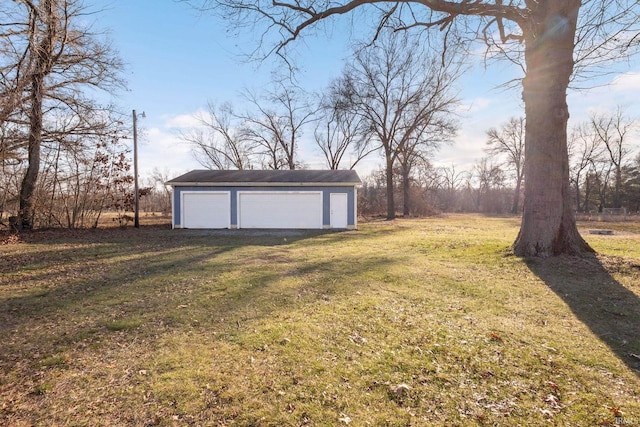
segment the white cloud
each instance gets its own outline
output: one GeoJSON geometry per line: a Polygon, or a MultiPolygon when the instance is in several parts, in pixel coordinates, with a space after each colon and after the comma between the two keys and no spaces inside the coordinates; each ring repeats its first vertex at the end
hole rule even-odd
{"type": "Polygon", "coordinates": [[[640,91],[640,72],[628,72],[615,77],[612,81],[612,87],[613,91],[619,92],[640,91]]]}
{"type": "Polygon", "coordinates": [[[180,139],[179,132],[187,129],[202,126],[197,119],[198,115],[205,114],[204,110],[200,109],[188,114],[168,115],[162,116],[160,122],[149,128],[143,127],[140,132],[138,162],[140,177],[144,179],[151,175],[152,171],[156,168],[169,171],[172,177],[182,174],[194,169],[203,169],[202,165],[195,160],[191,146],[180,139]]]}
{"type": "Polygon", "coordinates": [[[479,97],[469,100],[465,100],[459,107],[458,111],[462,113],[476,113],[487,109],[492,105],[492,100],[488,98],[483,97],[479,97]]]}
{"type": "Polygon", "coordinates": [[[177,176],[190,170],[203,167],[194,159],[189,145],[179,140],[177,136],[160,128],[154,127],[145,130],[143,138],[139,141],[138,150],[138,164],[140,177],[144,179],[150,175],[155,167],[161,170],[169,170],[171,174],[177,176]]]}
{"type": "Polygon", "coordinates": [[[184,114],[167,117],[163,125],[167,128],[172,129],[181,129],[192,128],[201,126],[200,120],[197,118],[206,113],[202,109],[190,114],[184,114]]]}
{"type": "Polygon", "coordinates": [[[461,170],[464,169],[471,169],[476,162],[485,156],[484,149],[486,145],[486,129],[482,129],[478,126],[469,126],[462,129],[457,136],[452,144],[443,146],[434,157],[433,162],[436,166],[448,167],[454,165],[461,170]]]}
{"type": "Polygon", "coordinates": [[[640,106],[637,101],[640,91],[640,72],[636,71],[631,71],[616,76],[607,85],[598,87],[588,90],[576,92],[570,92],[568,96],[568,102],[570,110],[570,126],[587,120],[590,114],[612,112],[619,108],[621,108],[625,114],[631,117],[640,117],[640,106]]]}
{"type": "Polygon", "coordinates": [[[460,120],[461,127],[452,145],[444,145],[434,158],[433,163],[438,166],[448,167],[455,164],[458,170],[470,170],[476,162],[486,156],[485,150],[487,137],[486,132],[492,127],[498,128],[512,117],[519,117],[525,114],[515,95],[507,97],[478,97],[465,100],[464,104],[468,107],[468,112],[459,111],[464,115],[460,120]]]}

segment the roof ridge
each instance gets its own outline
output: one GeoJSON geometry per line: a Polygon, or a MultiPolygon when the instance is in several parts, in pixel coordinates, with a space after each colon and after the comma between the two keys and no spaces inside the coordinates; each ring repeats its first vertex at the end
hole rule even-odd
{"type": "Polygon", "coordinates": [[[198,169],[189,172],[166,182],[170,185],[180,183],[248,183],[306,183],[329,184],[361,184],[361,181],[356,171],[352,169],[346,170],[317,169],[279,170],[216,170],[198,169]]]}

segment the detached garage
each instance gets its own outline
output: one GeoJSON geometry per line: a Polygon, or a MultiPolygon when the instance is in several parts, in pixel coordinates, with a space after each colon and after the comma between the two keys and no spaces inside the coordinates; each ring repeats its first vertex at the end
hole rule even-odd
{"type": "Polygon", "coordinates": [[[357,188],[362,183],[354,170],[318,170],[232,171],[195,170],[167,182],[172,188],[173,228],[202,228],[206,229],[239,228],[282,229],[357,229],[357,188]]]}

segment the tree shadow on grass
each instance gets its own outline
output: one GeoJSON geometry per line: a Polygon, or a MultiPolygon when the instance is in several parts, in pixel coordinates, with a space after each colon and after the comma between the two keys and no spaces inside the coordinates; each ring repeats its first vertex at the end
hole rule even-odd
{"type": "Polygon", "coordinates": [[[592,256],[587,258],[569,257],[558,257],[546,259],[526,259],[529,269],[546,283],[569,307],[578,319],[586,325],[602,342],[606,344],[624,364],[640,377],[640,297],[626,286],[617,281],[610,272],[617,272],[630,276],[637,276],[640,269],[640,263],[613,257],[592,256]]]}
{"type": "MultiPolygon", "coordinates": [[[[334,294],[356,292],[357,288],[344,290],[339,285],[345,267],[358,274],[392,263],[394,259],[375,256],[363,261],[358,254],[338,260],[331,258],[320,260],[313,256],[314,251],[323,250],[343,233],[274,232],[222,233],[162,230],[127,233],[116,230],[109,232],[62,234],[52,233],[30,250],[27,257],[19,251],[0,263],[0,305],[0,342],[16,341],[0,350],[0,370],[22,354],[32,352],[48,354],[79,343],[97,341],[109,336],[118,328],[127,329],[131,335],[153,341],[155,336],[172,328],[182,329],[196,317],[204,327],[221,328],[220,318],[239,323],[266,316],[291,304],[325,298],[334,294]],[[296,260],[289,258],[301,241],[309,255],[299,255],[296,260]],[[291,279],[291,284],[281,285],[282,279],[291,279]]],[[[350,237],[366,238],[356,233],[350,237]]]]}

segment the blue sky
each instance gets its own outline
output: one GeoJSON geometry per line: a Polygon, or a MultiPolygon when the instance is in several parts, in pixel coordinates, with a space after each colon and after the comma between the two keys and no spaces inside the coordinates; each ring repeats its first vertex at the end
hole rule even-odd
{"type": "MultiPolygon", "coordinates": [[[[201,15],[183,3],[167,0],[85,0],[88,7],[101,10],[95,17],[97,28],[108,30],[110,39],[126,64],[126,76],[129,90],[120,94],[115,102],[126,111],[144,111],[147,118],[138,122],[144,134],[139,146],[139,168],[143,179],[156,167],[174,176],[201,167],[190,154],[190,147],[180,141],[176,135],[181,127],[188,124],[192,115],[205,107],[208,101],[240,103],[239,92],[244,88],[258,89],[268,82],[270,73],[278,63],[274,61],[262,64],[242,62],[239,53],[251,50],[255,45],[250,33],[238,39],[227,31],[226,23],[209,15],[201,15]]],[[[498,127],[511,117],[523,115],[518,90],[501,90],[496,86],[517,75],[517,70],[508,68],[504,62],[486,69],[478,63],[460,81],[462,104],[461,129],[453,144],[440,150],[434,162],[442,166],[456,165],[457,170],[468,169],[483,156],[485,133],[490,127],[498,127]]],[[[340,73],[349,43],[346,32],[335,31],[332,37],[307,38],[295,45],[297,53],[296,61],[302,68],[301,83],[311,90],[319,90],[340,73]]],[[[619,104],[631,115],[640,116],[637,99],[640,94],[640,66],[631,66],[606,79],[614,84],[585,92],[568,94],[572,122],[584,120],[592,109],[613,110],[619,104]]],[[[307,132],[300,154],[310,168],[324,168],[320,152],[313,145],[311,132],[307,132]]],[[[380,165],[381,161],[374,159],[357,168],[361,176],[368,174],[371,168],[380,165]]]]}

